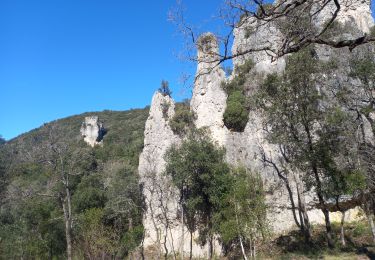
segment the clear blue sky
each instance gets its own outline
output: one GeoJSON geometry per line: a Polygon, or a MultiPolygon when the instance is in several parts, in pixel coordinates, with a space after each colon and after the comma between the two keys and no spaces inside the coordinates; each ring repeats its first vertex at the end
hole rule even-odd
{"type": "MultiPolygon", "coordinates": [[[[183,92],[179,80],[182,73],[194,73],[195,65],[182,62],[176,57],[183,47],[183,40],[176,32],[176,27],[166,19],[168,11],[175,6],[175,0],[143,1],[111,0],[0,0],[0,134],[8,140],[52,120],[89,111],[100,111],[105,109],[118,110],[126,110],[132,108],[141,108],[150,104],[153,93],[159,86],[162,79],[168,80],[177,100],[190,96],[190,90],[183,92]]],[[[223,0],[186,0],[185,4],[187,18],[194,24],[204,24],[203,30],[217,30],[211,27],[219,25],[213,23],[205,23],[212,15],[216,14],[223,0]]]]}
{"type": "MultiPolygon", "coordinates": [[[[8,140],[52,120],[89,111],[100,111],[105,109],[118,110],[126,110],[132,108],[141,108],[149,105],[154,92],[159,86],[162,79],[169,80],[176,99],[189,98],[189,90],[182,94],[182,86],[179,85],[181,74],[185,72],[191,73],[195,71],[195,65],[177,59],[177,55],[183,48],[181,36],[176,32],[176,28],[168,19],[168,11],[177,5],[175,0],[143,1],[111,0],[0,0],[0,134],[8,140]]],[[[190,0],[184,5],[192,23],[203,22],[218,11],[221,0],[210,1],[190,0]]]]}

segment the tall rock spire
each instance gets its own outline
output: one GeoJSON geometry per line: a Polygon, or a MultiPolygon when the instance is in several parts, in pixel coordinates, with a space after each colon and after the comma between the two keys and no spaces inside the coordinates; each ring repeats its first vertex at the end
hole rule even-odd
{"type": "Polygon", "coordinates": [[[225,79],[225,74],[222,68],[218,63],[219,53],[218,43],[216,37],[211,33],[205,33],[198,40],[197,49],[198,65],[191,103],[191,109],[196,118],[195,124],[197,128],[206,127],[210,130],[213,140],[222,145],[225,138],[225,133],[226,129],[223,123],[223,115],[226,105],[226,100],[227,96],[225,92],[222,88],[222,84],[225,79]]]}

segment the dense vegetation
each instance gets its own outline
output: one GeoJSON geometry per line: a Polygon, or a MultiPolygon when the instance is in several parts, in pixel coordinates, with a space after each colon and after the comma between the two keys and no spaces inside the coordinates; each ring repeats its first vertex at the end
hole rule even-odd
{"type": "Polygon", "coordinates": [[[185,100],[185,101],[181,103],[177,103],[175,107],[175,113],[173,117],[169,120],[169,124],[171,128],[174,133],[180,136],[184,136],[187,135],[189,131],[193,128],[194,128],[194,118],[193,114],[190,109],[190,107],[189,100],[185,100]]]}
{"type": "MultiPolygon", "coordinates": [[[[191,246],[194,232],[199,231],[199,243],[203,245],[208,244],[209,248],[209,260],[213,255],[213,236],[219,237],[226,252],[233,254],[240,252],[245,257],[248,250],[255,251],[255,242],[260,238],[265,239],[267,229],[265,197],[262,182],[258,175],[250,173],[244,169],[232,169],[224,160],[225,151],[215,146],[207,136],[201,131],[192,131],[184,142],[178,147],[173,147],[167,152],[166,157],[167,164],[165,173],[170,176],[174,185],[179,191],[182,220],[186,225],[190,233],[191,246]]],[[[192,248],[190,248],[190,260],[192,257],[192,248]]]]}
{"type": "Polygon", "coordinates": [[[235,68],[235,76],[232,80],[223,83],[223,88],[226,92],[228,96],[226,109],[224,112],[223,119],[225,126],[229,129],[233,131],[239,132],[243,132],[245,128],[248,121],[249,109],[250,111],[249,102],[246,93],[245,84],[248,77],[249,73],[253,67],[253,63],[250,59],[242,65],[235,68]]]}
{"type": "MultiPolygon", "coordinates": [[[[373,225],[373,198],[374,192],[373,185],[374,177],[372,164],[368,162],[369,158],[373,158],[373,145],[361,137],[358,129],[373,132],[373,128],[364,130],[364,121],[368,122],[368,113],[375,111],[372,96],[368,91],[373,91],[372,78],[374,73],[372,69],[375,64],[373,58],[354,56],[349,75],[361,79],[362,84],[356,89],[349,85],[332,83],[328,80],[321,81],[322,75],[332,75],[337,72],[337,68],[332,61],[323,62],[317,60],[314,56],[315,51],[310,47],[288,57],[286,70],[282,75],[270,74],[265,80],[254,99],[257,106],[264,117],[264,121],[267,127],[267,137],[270,142],[278,145],[284,158],[277,169],[275,163],[264,157],[264,161],[272,164],[278,171],[282,170],[287,173],[289,168],[301,173],[303,189],[313,190],[319,200],[319,207],[325,216],[326,236],[329,248],[335,248],[335,243],[329,213],[329,201],[334,201],[337,205],[337,211],[341,211],[344,215],[347,208],[339,206],[339,201],[342,196],[348,196],[352,198],[363,196],[364,200],[356,205],[361,205],[368,216],[371,225],[373,225]]],[[[295,221],[304,235],[307,243],[311,243],[311,229],[305,205],[299,204],[299,215],[305,217],[295,221]]],[[[341,242],[345,246],[344,229],[342,225],[341,242]]],[[[284,175],[285,179],[292,177],[284,175]]]]}
{"type": "Polygon", "coordinates": [[[67,222],[71,228],[71,241],[73,257],[80,258],[116,257],[122,258],[139,245],[143,236],[142,218],[143,202],[137,174],[138,158],[143,146],[143,135],[145,122],[148,115],[148,109],[123,112],[107,111],[95,113],[88,113],[55,121],[9,141],[0,148],[1,173],[0,244],[0,259],[38,259],[67,258],[67,222]],[[103,146],[89,147],[82,139],[79,132],[84,116],[98,115],[107,130],[103,146]],[[69,190],[71,203],[68,203],[65,189],[69,190]],[[65,206],[71,207],[70,217],[69,211],[65,206]]]}

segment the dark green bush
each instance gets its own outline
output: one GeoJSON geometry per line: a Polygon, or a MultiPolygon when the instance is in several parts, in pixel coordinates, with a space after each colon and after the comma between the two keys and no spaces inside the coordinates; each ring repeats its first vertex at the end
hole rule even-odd
{"type": "Polygon", "coordinates": [[[375,26],[373,26],[370,30],[370,35],[373,37],[375,37],[375,26]]]}
{"type": "Polygon", "coordinates": [[[228,97],[226,111],[225,109],[224,116],[224,123],[226,127],[237,132],[243,132],[245,128],[248,121],[248,115],[249,111],[246,107],[246,98],[244,94],[240,91],[235,91],[228,97]]]}
{"type": "Polygon", "coordinates": [[[227,106],[223,116],[224,124],[227,128],[233,131],[239,132],[243,132],[248,121],[249,106],[245,95],[245,86],[246,80],[250,72],[254,66],[253,60],[247,60],[244,64],[235,68],[236,76],[232,80],[228,82],[224,82],[222,86],[226,92],[228,96],[227,101],[227,106]]]}
{"type": "Polygon", "coordinates": [[[191,112],[188,104],[184,103],[180,104],[177,104],[176,107],[175,113],[173,117],[170,121],[169,124],[171,128],[174,133],[181,136],[187,134],[188,130],[192,127],[193,127],[193,116],[192,112],[191,112]]]}

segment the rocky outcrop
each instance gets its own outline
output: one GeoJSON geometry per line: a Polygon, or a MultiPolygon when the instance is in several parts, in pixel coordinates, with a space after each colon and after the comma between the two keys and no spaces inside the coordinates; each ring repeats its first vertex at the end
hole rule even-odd
{"type": "Polygon", "coordinates": [[[168,119],[172,117],[174,113],[174,101],[168,96],[164,96],[160,93],[156,92],[153,97],[148,119],[147,118],[144,135],[144,148],[140,156],[139,165],[139,172],[144,193],[147,210],[144,216],[145,237],[144,242],[144,247],[147,248],[151,246],[161,247],[162,245],[167,247],[168,249],[172,247],[173,240],[168,234],[169,230],[164,227],[172,224],[176,217],[172,214],[176,212],[177,203],[178,199],[175,190],[171,189],[170,181],[162,175],[165,165],[164,155],[169,147],[174,143],[178,142],[178,138],[174,135],[168,124],[168,119]]]}
{"type": "MultiPolygon", "coordinates": [[[[164,156],[168,149],[172,146],[178,145],[181,141],[180,137],[174,134],[169,125],[168,121],[173,117],[174,113],[175,103],[169,96],[165,96],[158,92],[156,92],[153,97],[148,119],[147,118],[145,130],[144,148],[140,156],[139,165],[138,169],[146,205],[146,211],[144,215],[143,223],[145,230],[145,236],[143,244],[146,253],[153,255],[163,254],[167,251],[170,254],[177,254],[183,251],[187,256],[190,251],[190,234],[187,228],[182,225],[180,219],[180,210],[178,204],[179,195],[168,177],[163,174],[165,167],[165,161],[164,156]]],[[[207,255],[207,249],[193,242],[193,255],[198,257],[207,255]]],[[[197,238],[198,234],[193,234],[193,239],[197,238]]]]}
{"type": "Polygon", "coordinates": [[[99,121],[98,116],[91,116],[89,117],[85,117],[85,121],[83,122],[81,127],[80,132],[83,137],[85,142],[89,144],[92,148],[96,145],[102,145],[103,143],[103,138],[105,133],[105,129],[102,122],[99,121]]]}
{"type": "Polygon", "coordinates": [[[258,73],[278,73],[284,70],[285,66],[285,58],[280,58],[276,60],[272,60],[272,52],[261,49],[265,48],[269,48],[276,51],[282,44],[282,34],[275,24],[271,22],[267,23],[258,20],[252,17],[245,17],[240,23],[241,25],[236,27],[233,32],[234,36],[234,40],[232,48],[232,53],[235,54],[241,53],[248,49],[258,50],[247,54],[236,57],[233,61],[234,67],[244,64],[246,60],[251,59],[255,64],[255,68],[258,73]]]}
{"type": "Polygon", "coordinates": [[[198,66],[196,74],[196,80],[194,86],[193,93],[190,105],[192,111],[195,117],[195,124],[198,129],[204,127],[208,128],[214,141],[218,142],[219,145],[222,145],[225,138],[226,129],[222,120],[226,105],[226,100],[227,96],[225,92],[222,88],[222,84],[225,79],[225,74],[222,68],[218,64],[217,60],[218,60],[219,47],[215,36],[211,32],[203,35],[199,38],[197,46],[198,52],[198,66]]]}
{"type": "MultiPolygon", "coordinates": [[[[340,0],[339,2],[341,8],[336,19],[336,20],[342,24],[350,24],[350,26],[355,26],[360,32],[369,33],[372,26],[374,26],[374,22],[371,11],[371,0],[340,0]]],[[[323,26],[333,15],[337,8],[332,0],[314,19],[316,25],[323,26]]],[[[321,6],[317,6],[313,11],[318,9],[321,6]]]]}
{"type": "MultiPolygon", "coordinates": [[[[218,145],[225,147],[227,162],[232,165],[244,166],[251,171],[261,173],[267,192],[267,201],[269,208],[269,221],[274,232],[281,233],[295,226],[288,192],[273,168],[266,165],[262,159],[263,155],[275,162],[283,160],[278,148],[267,141],[262,119],[254,108],[249,114],[249,119],[244,132],[233,132],[227,129],[223,122],[223,116],[226,106],[227,95],[222,87],[222,83],[233,78],[236,74],[236,68],[250,59],[254,62],[254,77],[249,79],[245,88],[247,94],[251,95],[251,91],[259,87],[259,82],[269,73],[283,73],[286,63],[286,57],[275,60],[265,51],[258,51],[234,58],[233,63],[235,67],[233,74],[227,79],[223,70],[218,63],[219,55],[219,49],[217,41],[213,34],[208,33],[202,35],[197,42],[198,56],[198,65],[190,108],[194,115],[196,128],[207,128],[210,136],[218,145]]],[[[145,248],[153,246],[165,248],[170,253],[183,251],[188,254],[190,248],[188,242],[184,237],[188,237],[187,228],[184,228],[179,219],[178,194],[168,178],[162,174],[165,167],[164,155],[168,148],[181,142],[180,138],[173,133],[169,126],[168,121],[174,114],[174,101],[169,97],[156,92],[153,98],[149,117],[146,123],[144,149],[140,157],[139,172],[143,186],[147,207],[147,211],[144,217],[144,226],[146,230],[146,235],[144,244],[145,248]]],[[[249,48],[259,49],[269,46],[276,50],[281,43],[282,36],[276,25],[271,23],[263,24],[250,18],[233,31],[235,37],[232,50],[233,55],[249,48]]],[[[362,32],[366,32],[373,23],[372,16],[368,17],[369,5],[369,0],[354,0],[356,8],[343,8],[339,21],[344,22],[354,19],[362,32]],[[358,17],[363,10],[363,17],[358,17]]],[[[317,200],[311,191],[302,190],[306,204],[309,209],[308,213],[311,223],[324,223],[324,217],[320,210],[315,207],[317,200]]],[[[296,186],[300,183],[298,173],[290,176],[290,184],[295,202],[297,199],[296,186]]],[[[206,249],[194,243],[193,248],[193,256],[201,257],[206,255],[206,249]]],[[[323,57],[327,59],[335,53],[321,49],[318,54],[319,58],[323,57]]],[[[370,126],[368,122],[364,120],[367,130],[370,126]]],[[[216,254],[221,250],[217,243],[216,254]]],[[[368,132],[367,138],[374,139],[368,132]]]]}

